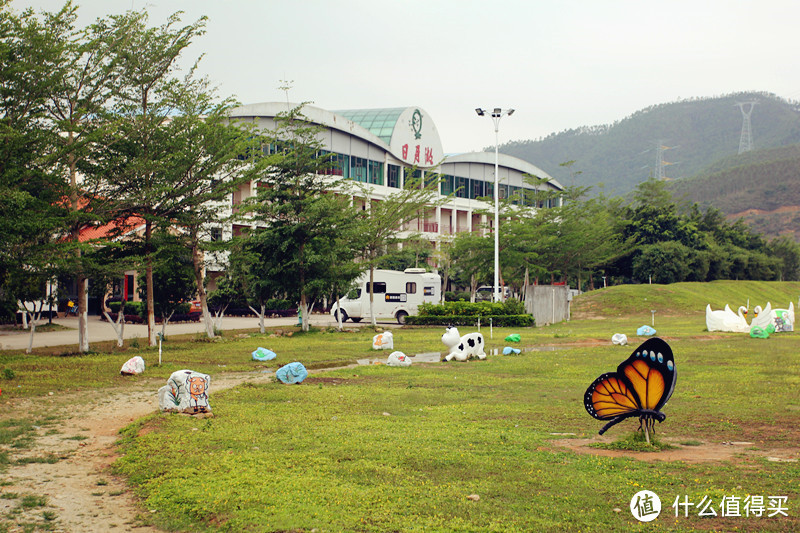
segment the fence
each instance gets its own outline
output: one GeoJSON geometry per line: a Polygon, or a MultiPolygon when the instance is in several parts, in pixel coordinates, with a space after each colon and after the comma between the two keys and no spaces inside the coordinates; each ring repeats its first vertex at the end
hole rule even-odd
{"type": "Polygon", "coordinates": [[[525,306],[526,312],[533,315],[536,326],[555,323],[570,319],[570,309],[571,293],[568,285],[532,285],[527,288],[525,299],[525,306]]]}

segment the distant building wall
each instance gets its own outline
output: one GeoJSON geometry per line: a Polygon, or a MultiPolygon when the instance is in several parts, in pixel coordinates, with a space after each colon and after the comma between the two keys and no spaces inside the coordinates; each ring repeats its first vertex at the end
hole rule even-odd
{"type": "Polygon", "coordinates": [[[535,324],[538,326],[560,322],[570,318],[570,290],[568,285],[532,285],[527,288],[525,299],[525,308],[527,313],[532,314],[535,320],[535,324]]]}

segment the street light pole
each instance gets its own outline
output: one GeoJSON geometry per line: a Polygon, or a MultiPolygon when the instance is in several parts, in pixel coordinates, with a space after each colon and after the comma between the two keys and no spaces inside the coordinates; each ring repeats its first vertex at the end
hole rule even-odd
{"type": "MultiPolygon", "coordinates": [[[[499,263],[499,166],[499,123],[501,118],[506,115],[510,116],[514,113],[514,109],[508,109],[494,108],[490,115],[493,121],[495,130],[495,162],[494,185],[494,272],[493,301],[497,302],[501,301],[501,296],[499,286],[499,274],[500,270],[499,263]]],[[[476,113],[480,116],[485,116],[487,111],[481,108],[476,108],[476,113]]]]}

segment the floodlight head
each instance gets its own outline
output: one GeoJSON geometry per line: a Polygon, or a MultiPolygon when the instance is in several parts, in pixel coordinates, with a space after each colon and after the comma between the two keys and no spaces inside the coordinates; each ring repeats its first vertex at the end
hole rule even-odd
{"type": "Polygon", "coordinates": [[[483,116],[485,115],[485,111],[481,108],[476,108],[475,110],[478,116],[483,116]]]}
{"type": "Polygon", "coordinates": [[[507,111],[507,115],[510,116],[513,114],[515,110],[514,109],[510,109],[507,111]]]}
{"type": "Polygon", "coordinates": [[[500,114],[502,112],[501,108],[494,108],[493,113],[496,114],[500,114]]]}

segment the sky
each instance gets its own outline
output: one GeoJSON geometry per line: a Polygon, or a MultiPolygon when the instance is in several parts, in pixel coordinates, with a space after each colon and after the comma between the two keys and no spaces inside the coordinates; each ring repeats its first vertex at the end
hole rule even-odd
{"type": "MultiPolygon", "coordinates": [[[[106,15],[146,9],[152,25],[160,25],[175,11],[183,11],[182,21],[187,24],[207,16],[206,32],[185,51],[182,61],[187,67],[201,55],[199,73],[210,78],[221,96],[233,96],[243,104],[278,101],[307,102],[327,110],[415,106],[424,110],[435,121],[446,154],[481,150],[495,145],[494,125],[489,117],[478,117],[474,108],[514,108],[516,113],[500,120],[498,142],[533,140],[571,128],[613,123],[649,106],[690,98],[711,97],[751,90],[769,92],[786,99],[800,100],[799,2],[795,0],[482,0],[76,0],[81,26],[106,15]]],[[[11,0],[12,8],[57,11],[65,3],[60,0],[11,0]]]]}

